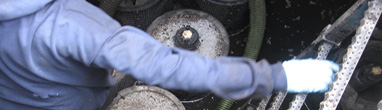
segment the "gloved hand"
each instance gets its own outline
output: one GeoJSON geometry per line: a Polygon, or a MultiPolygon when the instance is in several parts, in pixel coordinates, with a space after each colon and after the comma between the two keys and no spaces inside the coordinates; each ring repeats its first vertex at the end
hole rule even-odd
{"type": "Polygon", "coordinates": [[[282,64],[284,68],[286,74],[287,80],[287,91],[291,93],[303,93],[320,92],[328,91],[329,85],[333,80],[334,76],[333,72],[337,72],[339,69],[339,65],[331,61],[326,60],[306,59],[295,59],[287,61],[286,61],[282,64]]]}

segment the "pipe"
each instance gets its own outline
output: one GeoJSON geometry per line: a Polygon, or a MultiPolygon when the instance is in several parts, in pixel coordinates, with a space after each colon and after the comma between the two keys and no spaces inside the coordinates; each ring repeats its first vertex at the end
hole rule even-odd
{"type": "MultiPolygon", "coordinates": [[[[250,18],[250,25],[249,23],[250,28],[245,50],[244,55],[244,57],[252,58],[250,59],[256,60],[261,47],[264,34],[266,19],[266,14],[265,1],[263,0],[249,0],[250,18]]],[[[235,101],[234,100],[222,99],[219,103],[217,109],[218,110],[229,110],[232,106],[235,101]]]]}
{"type": "Polygon", "coordinates": [[[102,0],[100,5],[99,7],[106,13],[110,16],[112,17],[114,14],[116,10],[122,1],[123,0],[102,0]]]}
{"type": "Polygon", "coordinates": [[[263,0],[251,0],[249,1],[250,9],[250,25],[249,23],[250,28],[248,38],[246,45],[244,56],[252,59],[256,60],[258,56],[262,42],[264,34],[266,19],[266,14],[265,1],[263,0]]]}
{"type": "Polygon", "coordinates": [[[216,110],[229,110],[232,106],[235,101],[233,100],[225,99],[223,99],[219,101],[218,105],[216,110]]]}

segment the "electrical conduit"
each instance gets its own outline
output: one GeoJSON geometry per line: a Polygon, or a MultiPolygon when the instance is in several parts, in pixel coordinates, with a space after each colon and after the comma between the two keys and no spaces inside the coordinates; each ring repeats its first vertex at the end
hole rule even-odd
{"type": "MultiPolygon", "coordinates": [[[[249,25],[250,27],[249,34],[247,40],[244,56],[245,57],[252,58],[250,59],[256,60],[258,56],[262,42],[264,34],[266,19],[266,14],[265,1],[263,0],[249,0],[250,17],[250,21],[249,25]]],[[[222,99],[219,103],[217,107],[217,110],[229,110],[232,106],[235,101],[233,100],[226,99],[222,99]]]]}

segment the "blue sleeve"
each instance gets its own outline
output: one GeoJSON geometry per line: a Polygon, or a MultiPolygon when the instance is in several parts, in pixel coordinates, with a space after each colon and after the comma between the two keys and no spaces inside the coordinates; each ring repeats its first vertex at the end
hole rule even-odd
{"type": "MultiPolygon", "coordinates": [[[[264,60],[257,63],[249,59],[244,58],[224,57],[219,57],[215,59],[211,59],[203,56],[197,53],[177,48],[171,48],[163,45],[144,32],[136,28],[128,26],[125,26],[118,29],[109,40],[105,42],[102,48],[93,62],[97,66],[105,68],[113,68],[121,72],[132,75],[139,80],[143,81],[151,85],[158,85],[164,88],[171,89],[179,89],[189,91],[211,91],[222,97],[232,99],[240,99],[245,98],[254,93],[259,97],[263,97],[270,93],[274,88],[274,77],[282,76],[278,79],[286,80],[281,67],[280,68],[273,70],[271,65],[264,60]]],[[[287,86],[280,86],[279,89],[281,90],[287,86]]]]}
{"type": "Polygon", "coordinates": [[[89,66],[108,69],[114,69],[123,73],[131,75],[137,79],[151,85],[158,85],[167,89],[179,89],[189,91],[200,91],[198,92],[210,91],[222,97],[230,99],[243,99],[255,93],[255,97],[264,97],[274,90],[286,90],[286,78],[281,64],[272,65],[264,60],[257,62],[246,58],[230,57],[220,57],[212,59],[203,56],[197,53],[176,48],[171,48],[162,44],[143,31],[131,26],[125,26],[121,27],[118,23],[100,10],[80,3],[69,0],[63,9],[65,13],[60,14],[60,20],[56,20],[57,24],[54,29],[67,30],[57,34],[63,34],[68,37],[55,40],[58,41],[59,54],[62,56],[70,57],[89,66]]]}

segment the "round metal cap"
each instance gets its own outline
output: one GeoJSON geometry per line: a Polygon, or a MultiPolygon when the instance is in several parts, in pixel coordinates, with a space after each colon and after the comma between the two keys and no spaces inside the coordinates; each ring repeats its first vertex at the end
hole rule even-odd
{"type": "Polygon", "coordinates": [[[153,36],[157,40],[170,47],[178,47],[190,50],[193,50],[201,54],[211,58],[227,55],[229,50],[229,38],[227,33],[225,29],[221,23],[216,19],[212,16],[204,12],[190,9],[182,9],[168,12],[163,15],[159,17],[148,27],[147,32],[153,36]]]}
{"type": "Polygon", "coordinates": [[[196,50],[197,48],[200,44],[199,39],[199,35],[197,31],[193,28],[189,26],[186,26],[179,29],[174,37],[175,46],[178,47],[190,50],[196,50]]]}
{"type": "Polygon", "coordinates": [[[158,87],[152,86],[133,86],[128,88],[127,88],[119,92],[117,97],[115,97],[112,103],[107,109],[110,110],[185,110],[184,106],[181,103],[174,95],[167,91],[158,87]]]}

